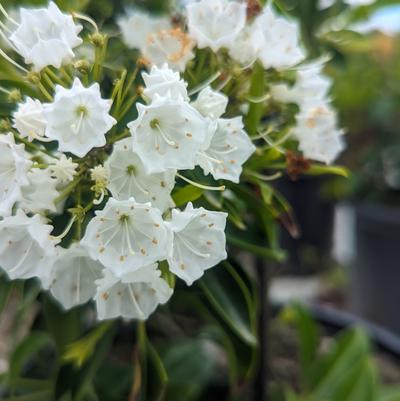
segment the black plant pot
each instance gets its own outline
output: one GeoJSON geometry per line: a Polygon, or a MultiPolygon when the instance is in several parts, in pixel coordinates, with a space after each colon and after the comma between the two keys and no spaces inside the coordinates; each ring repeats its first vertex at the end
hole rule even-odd
{"type": "Polygon", "coordinates": [[[357,257],[352,270],[351,285],[351,304],[354,311],[364,317],[380,324],[400,334],[400,212],[400,208],[390,207],[380,204],[365,203],[356,206],[356,245],[357,257]]]}
{"type": "Polygon", "coordinates": [[[293,238],[286,229],[282,227],[280,236],[281,246],[289,252],[289,257],[285,267],[285,272],[291,274],[300,275],[311,274],[321,270],[329,258],[333,237],[334,209],[334,201],[325,198],[322,194],[323,188],[328,182],[328,178],[304,176],[295,182],[286,177],[277,181],[276,187],[288,201],[292,207],[296,218],[299,230],[299,238],[293,238]]]}

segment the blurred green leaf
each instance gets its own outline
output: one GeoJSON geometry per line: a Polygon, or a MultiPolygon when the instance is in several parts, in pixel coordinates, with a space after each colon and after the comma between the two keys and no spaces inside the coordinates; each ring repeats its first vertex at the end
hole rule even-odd
{"type": "Polygon", "coordinates": [[[250,291],[235,270],[229,263],[225,262],[207,273],[199,282],[201,288],[212,305],[220,316],[245,343],[253,346],[257,344],[256,331],[256,323],[255,308],[252,300],[250,291]]]}

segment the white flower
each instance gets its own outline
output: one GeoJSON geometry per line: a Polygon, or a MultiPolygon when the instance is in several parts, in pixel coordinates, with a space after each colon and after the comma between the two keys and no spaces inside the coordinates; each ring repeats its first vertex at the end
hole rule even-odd
{"type": "Polygon", "coordinates": [[[42,103],[38,100],[27,97],[25,102],[18,105],[18,110],[13,114],[14,120],[14,126],[20,133],[21,137],[26,138],[30,141],[44,136],[46,128],[46,121],[44,117],[43,111],[43,107],[42,103]]]}
{"type": "Polygon", "coordinates": [[[174,235],[173,244],[173,254],[168,260],[169,266],[171,271],[190,285],[204,274],[204,271],[216,265],[227,257],[225,246],[226,246],[225,229],[227,213],[209,211],[203,208],[194,209],[190,202],[184,211],[173,209],[171,221],[167,223],[174,235]]]}
{"type": "Polygon", "coordinates": [[[207,148],[198,153],[197,164],[199,164],[206,174],[211,173],[215,179],[225,179],[233,182],[238,183],[242,170],[242,166],[254,152],[256,149],[249,137],[243,128],[243,122],[241,117],[237,117],[232,119],[219,119],[216,130],[212,135],[211,139],[207,148]]]}
{"type": "Polygon", "coordinates": [[[73,180],[76,173],[76,169],[78,168],[79,164],[73,162],[72,158],[67,158],[65,154],[62,154],[59,159],[52,164],[49,167],[53,177],[57,179],[58,183],[65,183],[69,182],[73,180]]]}
{"type": "Polygon", "coordinates": [[[169,67],[181,72],[185,71],[187,63],[194,58],[193,47],[194,47],[194,43],[188,35],[179,28],[174,28],[166,30],[162,30],[149,35],[146,46],[143,50],[143,56],[152,64],[159,66],[161,66],[167,63],[169,67]]]}
{"type": "Polygon", "coordinates": [[[242,30],[239,35],[235,40],[229,47],[229,55],[236,61],[241,64],[246,66],[254,63],[258,58],[260,49],[263,43],[262,38],[262,33],[260,30],[259,24],[251,23],[242,30]]]}
{"type": "Polygon", "coordinates": [[[221,117],[225,113],[228,103],[228,97],[222,93],[212,90],[212,88],[208,86],[201,91],[196,100],[190,104],[199,111],[203,116],[208,117],[215,119],[221,117]]]}
{"type": "Polygon", "coordinates": [[[140,11],[135,11],[132,15],[124,16],[117,21],[122,33],[123,40],[128,47],[138,49],[143,52],[147,44],[149,36],[154,33],[172,28],[169,18],[165,17],[156,17],[140,11]]]}
{"type": "Polygon", "coordinates": [[[140,158],[149,174],[163,172],[169,169],[193,169],[195,165],[195,157],[205,139],[208,127],[207,121],[201,116],[199,112],[192,107],[186,102],[179,100],[174,100],[156,96],[153,102],[149,105],[138,104],[138,117],[135,121],[128,124],[130,130],[133,138],[133,148],[140,158]]]}
{"type": "Polygon", "coordinates": [[[95,298],[97,307],[98,318],[101,320],[122,317],[126,319],[134,319],[145,320],[154,312],[158,305],[166,303],[172,295],[173,291],[162,277],[156,263],[142,268],[132,273],[126,273],[120,279],[108,270],[104,271],[104,278],[97,281],[98,288],[97,293],[95,298]]]}
{"type": "Polygon", "coordinates": [[[180,74],[170,69],[166,63],[160,68],[154,65],[151,69],[150,73],[143,73],[142,76],[146,86],[144,93],[151,101],[156,95],[164,97],[169,97],[176,100],[181,98],[185,100],[189,100],[187,89],[187,83],[180,78],[180,74]]]}
{"type": "Polygon", "coordinates": [[[165,260],[171,251],[171,235],[164,223],[160,211],[149,204],[138,203],[132,198],[125,201],[120,201],[110,198],[103,210],[96,212],[96,216],[89,222],[82,244],[87,248],[92,258],[99,261],[118,276],[130,271],[134,271],[144,266],[158,261],[165,260]]]}
{"type": "Polygon", "coordinates": [[[187,5],[188,28],[190,36],[195,39],[199,48],[204,48],[209,47],[215,52],[224,47],[230,47],[234,42],[246,24],[246,6],[244,2],[224,0],[201,0],[201,1],[187,5]]]}
{"type": "Polygon", "coordinates": [[[80,157],[84,157],[92,148],[104,146],[106,143],[105,135],[117,121],[108,114],[111,107],[111,101],[102,99],[99,86],[97,82],[88,88],[84,87],[79,79],[75,78],[73,85],[71,89],[67,89],[57,85],[53,103],[45,105],[44,113],[48,123],[46,131],[46,136],[59,142],[59,150],[65,152],[70,152],[80,157]]]}
{"type": "Polygon", "coordinates": [[[62,305],[66,309],[70,309],[78,305],[85,303],[95,296],[97,287],[95,281],[101,277],[104,268],[101,263],[95,261],[89,257],[87,250],[77,243],[74,243],[69,249],[58,248],[59,254],[55,262],[52,272],[50,289],[51,293],[62,305]]]}
{"type": "Polygon", "coordinates": [[[266,6],[262,14],[257,17],[255,22],[258,26],[259,31],[261,35],[260,37],[259,58],[265,68],[269,68],[284,69],[292,67],[302,61],[305,56],[299,44],[299,28],[296,22],[287,20],[286,18],[276,15],[271,6],[266,6]]]}
{"type": "Polygon", "coordinates": [[[40,213],[48,211],[55,213],[57,210],[55,200],[59,195],[59,193],[56,188],[58,183],[57,179],[52,178],[52,174],[50,169],[38,169],[34,168],[27,174],[28,181],[27,185],[21,187],[21,198],[18,206],[26,212],[36,213],[40,213]]]}
{"type": "Polygon", "coordinates": [[[303,153],[305,157],[311,159],[329,164],[335,160],[344,148],[343,131],[337,128],[337,117],[335,111],[328,105],[325,105],[308,109],[303,111],[297,115],[297,124],[293,131],[294,136],[299,140],[299,148],[303,153]]]}
{"type": "Polygon", "coordinates": [[[0,218],[11,214],[12,208],[17,201],[21,199],[21,186],[28,184],[27,174],[32,164],[30,160],[28,160],[24,149],[24,145],[16,145],[14,139],[13,135],[10,133],[6,135],[2,134],[0,136],[0,218]]]}
{"type": "Polygon", "coordinates": [[[291,88],[286,84],[279,84],[271,86],[271,94],[273,98],[279,101],[287,103],[296,103],[303,109],[316,106],[328,98],[330,88],[332,84],[331,79],[330,79],[322,74],[322,64],[316,64],[314,65],[304,66],[304,68],[297,71],[297,78],[295,83],[291,88]]]}
{"type": "Polygon", "coordinates": [[[38,71],[49,65],[60,68],[62,64],[68,62],[74,57],[73,48],[81,44],[83,40],[78,37],[79,32],[82,30],[82,26],[74,24],[72,17],[66,14],[63,14],[54,2],[50,2],[48,8],[29,9],[23,8],[20,9],[20,23],[18,27],[11,35],[10,39],[27,64],[33,64],[34,69],[38,71]]]}
{"type": "Polygon", "coordinates": [[[53,229],[52,226],[44,224],[39,215],[28,217],[20,210],[18,210],[16,216],[7,217],[0,222],[0,265],[11,279],[26,279],[34,277],[39,277],[45,287],[47,286],[51,271],[56,255],[56,251],[55,246],[57,242],[50,234],[53,229]]]}
{"type": "Polygon", "coordinates": [[[164,173],[148,174],[143,164],[137,154],[132,151],[131,139],[127,139],[118,142],[114,148],[113,152],[105,164],[105,168],[107,169],[109,178],[108,188],[115,199],[122,200],[127,200],[132,197],[137,201],[142,203],[151,202],[151,205],[163,211],[174,205],[170,195],[175,185],[175,180],[176,170],[168,170],[164,173]]]}

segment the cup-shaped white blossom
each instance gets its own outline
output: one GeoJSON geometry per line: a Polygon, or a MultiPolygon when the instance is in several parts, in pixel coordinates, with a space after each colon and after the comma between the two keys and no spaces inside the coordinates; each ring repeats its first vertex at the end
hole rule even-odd
{"type": "Polygon", "coordinates": [[[87,250],[77,243],[73,243],[68,249],[58,248],[58,256],[55,262],[51,277],[50,291],[54,298],[58,300],[65,309],[70,309],[74,307],[85,303],[95,296],[97,288],[95,282],[102,277],[103,265],[89,257],[87,250]]]}
{"type": "Polygon", "coordinates": [[[0,266],[8,275],[12,279],[27,279],[37,277],[41,279],[44,287],[48,285],[52,267],[56,256],[56,248],[57,240],[50,236],[53,226],[44,224],[41,216],[37,215],[30,217],[26,216],[21,210],[18,210],[16,215],[4,218],[0,223],[0,266]]]}
{"type": "Polygon", "coordinates": [[[33,169],[27,174],[28,184],[21,187],[21,198],[18,204],[20,208],[27,212],[34,213],[56,212],[57,210],[55,200],[59,195],[59,193],[56,188],[58,183],[57,179],[53,178],[52,175],[51,170],[47,168],[48,169],[33,169]]]}
{"type": "Polygon", "coordinates": [[[84,87],[79,79],[75,78],[72,88],[68,89],[61,86],[57,85],[53,103],[46,104],[44,112],[47,122],[46,136],[54,140],[57,140],[59,144],[59,150],[65,152],[70,152],[79,157],[84,157],[89,151],[95,147],[100,147],[106,144],[105,134],[116,124],[116,121],[109,113],[111,106],[111,100],[102,99],[98,82],[87,88],[84,87]]]}
{"type": "Polygon", "coordinates": [[[297,22],[288,20],[284,17],[276,15],[271,6],[266,6],[262,14],[257,17],[255,23],[260,34],[259,58],[265,68],[269,68],[284,69],[292,67],[300,62],[304,60],[305,56],[303,51],[300,46],[299,37],[299,28],[297,22]]]}
{"type": "Polygon", "coordinates": [[[21,137],[26,138],[30,141],[44,136],[46,128],[46,121],[44,117],[43,111],[43,107],[42,103],[38,100],[27,97],[25,102],[19,104],[17,109],[13,116],[14,118],[14,127],[18,130],[21,137]]]}
{"type": "Polygon", "coordinates": [[[192,3],[187,6],[188,27],[190,36],[195,39],[199,48],[204,48],[209,47],[215,52],[224,47],[230,47],[245,26],[246,20],[246,5],[244,2],[225,0],[200,0],[202,1],[192,3]]]}
{"type": "Polygon", "coordinates": [[[221,92],[215,91],[210,87],[208,86],[201,91],[196,100],[190,104],[197,109],[203,116],[208,117],[215,119],[221,117],[225,112],[228,105],[229,100],[227,96],[221,92]]]}
{"type": "Polygon", "coordinates": [[[299,142],[299,148],[303,153],[305,157],[314,160],[323,162],[329,164],[335,160],[344,149],[343,130],[338,129],[336,112],[328,105],[324,105],[307,109],[296,116],[297,124],[292,132],[299,142]]]}
{"type": "Polygon", "coordinates": [[[302,109],[318,106],[328,98],[330,88],[332,84],[331,79],[322,74],[322,64],[306,65],[297,71],[296,81],[294,85],[290,86],[286,84],[280,84],[272,85],[271,90],[271,94],[273,98],[281,102],[288,103],[295,103],[302,109]]]}
{"type": "Polygon", "coordinates": [[[162,30],[149,35],[146,46],[143,50],[143,56],[153,65],[161,66],[166,63],[167,63],[170,68],[181,72],[185,71],[187,63],[194,58],[193,47],[194,49],[194,43],[188,35],[179,28],[174,28],[166,30],[162,30]]]}
{"type": "Polygon", "coordinates": [[[241,64],[245,66],[249,66],[255,62],[258,59],[260,50],[263,44],[262,35],[259,25],[255,23],[251,23],[246,26],[240,33],[233,43],[229,47],[229,55],[236,61],[241,64]]]}
{"type": "Polygon", "coordinates": [[[208,123],[197,110],[182,100],[174,100],[169,98],[156,96],[153,102],[149,105],[138,104],[138,118],[128,125],[133,138],[133,148],[140,158],[149,174],[163,172],[169,169],[193,169],[195,165],[195,156],[204,142],[208,128],[208,123]]]}
{"type": "Polygon", "coordinates": [[[160,68],[154,65],[151,69],[150,73],[143,73],[142,76],[146,86],[144,90],[144,95],[151,100],[157,95],[174,99],[180,99],[189,100],[187,90],[187,84],[184,80],[180,78],[180,74],[169,68],[167,64],[165,64],[160,68]]]}
{"type": "Polygon", "coordinates": [[[117,143],[111,155],[107,160],[105,164],[108,174],[108,183],[107,187],[115,199],[122,200],[127,200],[133,197],[137,201],[143,203],[150,202],[153,206],[163,211],[174,205],[173,204],[171,193],[175,185],[176,170],[168,170],[162,173],[148,174],[142,162],[136,153],[132,151],[131,139],[126,139],[117,143]]]}
{"type": "Polygon", "coordinates": [[[201,167],[206,175],[211,173],[215,179],[225,179],[233,182],[238,183],[242,170],[242,166],[256,150],[248,135],[244,130],[243,122],[241,117],[237,117],[232,119],[219,119],[217,123],[217,127],[214,133],[212,132],[208,147],[198,153],[197,162],[201,167]]]}
{"type": "Polygon", "coordinates": [[[170,270],[176,275],[182,279],[189,285],[204,275],[204,271],[216,265],[227,257],[226,250],[226,243],[225,230],[227,214],[220,212],[209,211],[203,208],[194,208],[190,202],[183,212],[175,208],[172,212],[172,217],[168,224],[174,236],[173,241],[173,254],[168,260],[170,270]]]}
{"type": "Polygon", "coordinates": [[[136,202],[133,198],[125,201],[120,201],[110,198],[103,210],[96,212],[96,216],[89,222],[82,243],[88,250],[92,258],[99,261],[118,276],[130,271],[134,271],[149,264],[166,259],[171,252],[171,234],[166,226],[158,209],[151,207],[150,203],[144,204],[136,202]]]}
{"type": "Polygon", "coordinates": [[[21,199],[21,187],[28,184],[27,174],[32,164],[25,151],[24,145],[16,145],[13,136],[10,132],[8,135],[2,134],[0,136],[0,217],[2,217],[10,215],[15,202],[21,199]]]}
{"type": "Polygon", "coordinates": [[[136,10],[132,13],[122,17],[117,21],[122,33],[123,40],[127,46],[134,49],[139,49],[142,53],[147,45],[149,36],[162,30],[167,30],[172,28],[172,26],[169,18],[165,17],[158,17],[136,10]]]}
{"type": "Polygon", "coordinates": [[[82,28],[80,25],[75,25],[72,16],[62,13],[54,2],[50,2],[47,8],[30,9],[20,8],[20,24],[10,37],[10,40],[24,59],[27,64],[33,64],[34,69],[38,71],[49,65],[60,68],[63,63],[68,62],[74,57],[73,49],[82,43],[82,39],[78,35],[82,28]]]}
{"type": "Polygon", "coordinates": [[[106,270],[103,278],[97,281],[98,287],[96,297],[97,313],[100,320],[110,319],[120,317],[127,319],[132,319],[145,320],[151,315],[160,304],[165,304],[171,296],[173,291],[161,276],[161,272],[157,269],[157,264],[153,264],[142,268],[132,273],[126,273],[120,278],[116,276],[110,271],[106,270]]]}

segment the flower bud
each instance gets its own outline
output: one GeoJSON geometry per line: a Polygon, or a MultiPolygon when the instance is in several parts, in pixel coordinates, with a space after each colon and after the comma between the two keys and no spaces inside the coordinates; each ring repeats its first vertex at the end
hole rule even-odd
{"type": "Polygon", "coordinates": [[[104,35],[98,32],[95,32],[89,36],[89,38],[92,44],[96,47],[104,47],[104,46],[106,42],[106,35],[104,35]]]}
{"type": "Polygon", "coordinates": [[[8,96],[8,101],[11,103],[17,103],[21,101],[22,99],[22,95],[20,90],[19,89],[15,89],[11,91],[8,96]]]}
{"type": "Polygon", "coordinates": [[[90,65],[89,61],[85,60],[86,59],[82,59],[75,62],[74,67],[76,69],[81,73],[83,74],[87,74],[88,73],[90,69],[90,65]]]}
{"type": "Polygon", "coordinates": [[[0,122],[0,132],[9,132],[12,127],[10,121],[7,119],[1,119],[0,122]]]}

